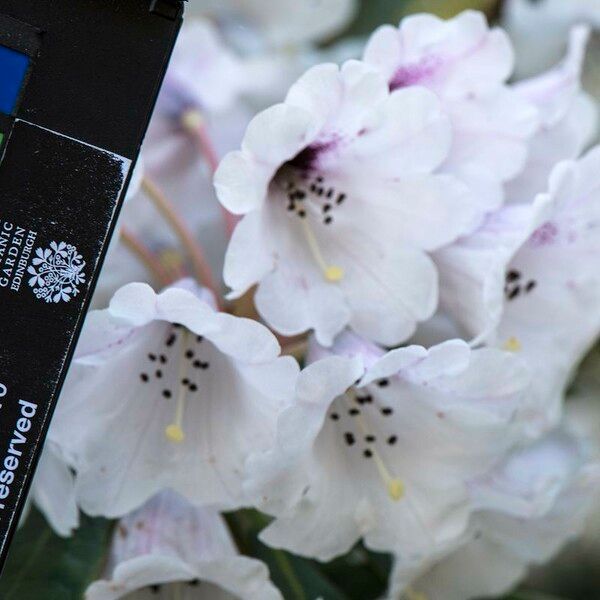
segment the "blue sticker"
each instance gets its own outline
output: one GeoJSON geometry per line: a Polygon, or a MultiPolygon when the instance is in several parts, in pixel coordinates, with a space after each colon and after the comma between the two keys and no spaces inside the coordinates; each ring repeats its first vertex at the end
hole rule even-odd
{"type": "Polygon", "coordinates": [[[0,46],[0,112],[7,114],[11,114],[15,108],[29,65],[29,56],[3,46],[0,46]]]}

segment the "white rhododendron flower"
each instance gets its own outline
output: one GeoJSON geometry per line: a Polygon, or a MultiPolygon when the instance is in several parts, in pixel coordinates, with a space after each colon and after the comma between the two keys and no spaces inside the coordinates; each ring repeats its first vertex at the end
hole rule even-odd
{"type": "Polygon", "coordinates": [[[452,147],[441,169],[461,176],[476,189],[483,207],[491,210],[498,207],[502,200],[500,184],[517,175],[524,165],[527,157],[528,143],[538,124],[538,112],[528,100],[506,85],[514,64],[513,50],[506,34],[498,28],[490,29],[483,14],[467,10],[454,18],[446,21],[432,15],[416,15],[405,18],[398,27],[382,26],[372,36],[365,52],[365,60],[380,69],[393,91],[422,85],[431,90],[440,98],[444,111],[450,116],[453,126],[452,147]]]}
{"type": "MultiPolygon", "coordinates": [[[[198,19],[185,25],[177,42],[158,100],[156,112],[152,120],[144,148],[147,161],[147,169],[150,173],[180,178],[186,173],[185,186],[178,187],[176,197],[183,191],[199,185],[197,180],[190,180],[189,171],[202,173],[208,184],[210,178],[205,176],[203,165],[209,158],[203,155],[202,143],[197,135],[205,136],[218,154],[237,146],[251,115],[244,107],[243,98],[250,84],[253,89],[259,85],[248,75],[248,66],[229,46],[215,25],[207,19],[198,19]]],[[[200,190],[195,192],[195,201],[188,204],[196,207],[198,213],[206,212],[215,202],[208,191],[200,190]],[[213,200],[211,204],[205,201],[199,206],[202,197],[207,195],[213,200]]],[[[211,161],[219,160],[216,155],[211,161]]]]}
{"type": "MultiPolygon", "coordinates": [[[[198,136],[200,132],[214,146],[213,151],[219,153],[237,146],[251,115],[244,105],[244,98],[247,91],[260,86],[248,72],[249,67],[226,42],[215,24],[205,18],[191,21],[183,27],[172,57],[158,100],[156,113],[153,117],[144,147],[149,172],[163,176],[179,177],[193,170],[202,171],[202,161],[206,161],[198,136]]],[[[195,202],[187,202],[196,208],[198,213],[206,212],[211,205],[206,201],[198,208],[202,196],[211,195],[206,189],[195,192],[195,202]]],[[[177,191],[198,187],[198,180],[194,181],[188,176],[185,182],[177,191]]]]}
{"type": "MultiPolygon", "coordinates": [[[[383,0],[191,0],[193,17],[182,29],[119,223],[92,305],[56,410],[28,501],[63,539],[57,546],[56,564],[69,565],[90,532],[112,531],[112,544],[94,549],[103,575],[87,589],[85,600],[267,600],[365,597],[395,600],[463,600],[505,596],[535,567],[550,560],[590,522],[584,552],[597,548],[590,514],[600,495],[597,356],[586,354],[600,338],[600,147],[589,149],[598,132],[598,109],[590,94],[590,58],[600,17],[596,0],[507,0],[502,3],[519,47],[523,31],[533,49],[524,57],[536,62],[538,37],[548,38],[546,65],[523,79],[508,33],[471,9],[448,19],[422,13],[367,31],[367,21],[381,23],[383,0]]],[[[29,595],[29,568],[39,570],[35,548],[10,584],[13,595],[29,595]]],[[[571,594],[539,578],[538,570],[525,586],[564,596],[571,594]]],[[[0,475],[0,495],[17,494],[9,465],[0,475]]],[[[562,565],[573,574],[567,552],[551,567],[551,578],[561,579],[562,565]]],[[[38,518],[20,531],[27,545],[36,539],[38,518]]],[[[61,595],[64,581],[57,579],[37,595],[61,595]]],[[[394,19],[419,5],[411,0],[394,9],[394,19]]]]}
{"type": "Polygon", "coordinates": [[[175,116],[179,116],[187,110],[201,110],[208,113],[221,113],[231,108],[244,90],[246,73],[243,67],[243,63],[222,39],[215,25],[205,19],[190,21],[182,30],[178,39],[158,102],[159,113],[175,116]]]}
{"type": "Polygon", "coordinates": [[[368,348],[365,362],[359,354],[350,357],[359,347],[345,339],[340,350],[343,356],[331,356],[313,363],[299,376],[295,404],[284,410],[278,422],[277,445],[269,452],[255,453],[249,461],[247,487],[262,508],[278,518],[261,534],[267,544],[326,561],[349,550],[362,536],[369,548],[382,551],[398,550],[407,561],[419,561],[436,548],[461,535],[467,525],[469,506],[467,482],[496,463],[521,436],[520,413],[526,403],[529,378],[512,355],[495,350],[471,350],[467,344],[456,339],[427,350],[417,346],[406,347],[382,355],[378,360],[368,348]]]}
{"type": "Polygon", "coordinates": [[[290,357],[280,358],[278,344],[274,336],[259,323],[215,311],[211,305],[187,289],[171,288],[157,295],[146,284],[130,284],[117,292],[107,310],[92,312],[88,318],[75,362],[64,392],[58,420],[65,442],[78,464],[77,492],[82,508],[93,515],[121,516],[164,488],[172,488],[195,502],[234,508],[245,504],[240,484],[243,464],[248,453],[267,446],[273,439],[277,412],[290,400],[298,371],[297,363],[290,357]],[[80,423],[86,423],[85,429],[77,433],[80,423]]]}
{"type": "Polygon", "coordinates": [[[509,183],[507,190],[507,198],[512,202],[520,202],[529,203],[538,194],[545,191],[550,173],[559,161],[578,158],[597,133],[598,108],[595,102],[582,90],[581,77],[590,31],[585,27],[576,27],[571,32],[569,49],[565,58],[554,68],[536,77],[521,82],[516,85],[516,91],[538,107],[541,118],[540,129],[530,143],[528,163],[519,177],[509,183]]]}
{"type": "Polygon", "coordinates": [[[195,507],[173,492],[164,492],[147,501],[144,506],[120,520],[115,530],[109,561],[106,570],[106,579],[93,583],[86,592],[85,600],[116,600],[120,598],[131,600],[170,600],[175,598],[183,600],[281,600],[282,596],[269,580],[268,568],[259,561],[240,556],[223,519],[214,509],[195,507]]]}
{"type": "Polygon", "coordinates": [[[596,193],[600,184],[600,149],[595,149],[578,161],[567,161],[557,166],[552,174],[548,193],[539,195],[534,204],[509,206],[492,215],[478,231],[438,253],[436,259],[440,270],[442,306],[463,326],[468,335],[481,337],[517,353],[535,374],[534,385],[540,406],[547,405],[546,421],[539,424],[545,428],[555,426],[560,415],[562,396],[573,370],[597,337],[600,329],[600,266],[594,258],[600,250],[600,204],[596,193]]]}
{"type": "Polygon", "coordinates": [[[434,94],[418,86],[390,93],[385,79],[361,62],[349,61],[340,69],[333,64],[312,68],[291,89],[285,102],[260,113],[249,126],[241,150],[225,157],[214,179],[220,201],[231,212],[246,215],[234,233],[226,259],[224,278],[237,298],[257,282],[256,306],[263,317],[278,331],[288,336],[313,329],[321,343],[328,345],[347,324],[362,335],[389,346],[401,342],[412,333],[417,322],[432,316],[437,304],[436,269],[426,253],[448,243],[475,225],[482,211],[465,186],[451,176],[431,174],[445,158],[451,141],[451,126],[434,94]]]}
{"type": "Polygon", "coordinates": [[[496,597],[508,592],[524,577],[529,566],[545,563],[567,542],[581,534],[585,521],[600,492],[600,464],[587,462],[581,441],[562,431],[557,431],[531,446],[515,452],[501,465],[471,485],[473,501],[478,510],[470,525],[469,531],[460,547],[430,567],[411,583],[409,573],[399,560],[392,581],[392,598],[398,598],[407,587],[414,595],[421,594],[429,600],[468,600],[473,598],[496,597]]]}

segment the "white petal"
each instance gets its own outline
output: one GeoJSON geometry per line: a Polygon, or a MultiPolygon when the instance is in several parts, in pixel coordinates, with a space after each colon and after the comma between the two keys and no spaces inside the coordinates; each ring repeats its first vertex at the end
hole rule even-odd
{"type": "Polygon", "coordinates": [[[578,158],[596,135],[598,120],[598,108],[595,100],[583,93],[575,98],[566,114],[556,125],[548,127],[544,126],[531,142],[529,159],[521,175],[507,185],[506,192],[508,201],[515,203],[528,203],[540,193],[544,192],[553,169],[560,161],[578,158]]]}
{"type": "Polygon", "coordinates": [[[360,336],[350,330],[344,330],[341,334],[337,336],[332,347],[326,348],[320,345],[314,336],[310,337],[305,360],[307,365],[311,364],[319,360],[333,356],[342,356],[348,358],[360,358],[365,366],[369,368],[381,358],[385,354],[385,350],[379,346],[360,336]]]}
{"type": "Polygon", "coordinates": [[[349,151],[356,155],[357,162],[366,161],[365,169],[373,174],[381,173],[393,178],[410,174],[429,173],[440,165],[447,157],[451,142],[451,125],[449,119],[443,112],[439,99],[431,92],[424,88],[415,87],[394,91],[382,105],[380,111],[374,112],[369,120],[365,121],[360,136],[349,151]]]}
{"type": "Polygon", "coordinates": [[[440,302],[442,307],[451,314],[471,337],[486,337],[493,333],[501,318],[504,304],[504,287],[507,268],[517,250],[527,239],[539,224],[543,222],[550,209],[551,201],[546,197],[541,197],[533,207],[526,206],[504,208],[489,216],[481,227],[474,233],[435,253],[435,259],[440,275],[440,302]]]}
{"type": "Polygon", "coordinates": [[[577,26],[572,29],[569,41],[568,53],[561,63],[549,71],[537,77],[517,83],[515,88],[520,95],[537,105],[542,111],[542,121],[546,127],[555,126],[566,114],[573,101],[582,88],[581,77],[588,43],[591,33],[589,27],[583,26],[577,26]]]}
{"type": "Polygon", "coordinates": [[[258,163],[252,156],[240,151],[235,151],[226,155],[220,164],[214,179],[215,188],[219,201],[226,209],[234,214],[243,214],[260,208],[266,199],[269,183],[276,170],[276,166],[269,164],[258,163]]]}
{"type": "Polygon", "coordinates": [[[510,180],[520,173],[526,162],[528,154],[527,143],[536,132],[539,126],[539,114],[535,106],[512,90],[507,88],[501,88],[492,93],[476,98],[469,97],[453,103],[449,108],[455,133],[452,147],[447,164],[448,169],[460,169],[463,164],[476,164],[495,174],[502,181],[510,180]]]}
{"type": "Polygon", "coordinates": [[[253,364],[247,367],[241,366],[240,370],[243,374],[245,382],[261,392],[265,397],[277,402],[282,407],[291,401],[292,389],[298,377],[300,369],[296,359],[290,356],[283,357],[278,357],[275,361],[275,368],[272,367],[271,363],[259,365],[260,364],[253,364]]]}
{"type": "Polygon", "coordinates": [[[132,283],[122,288],[116,292],[111,301],[109,308],[111,315],[125,323],[138,327],[147,324],[156,317],[156,294],[149,285],[140,283],[132,283]]]}
{"type": "Polygon", "coordinates": [[[234,317],[225,313],[215,313],[207,304],[196,298],[196,296],[184,290],[172,288],[159,295],[158,304],[160,317],[172,323],[180,323],[196,334],[203,335],[209,339],[223,352],[236,360],[243,361],[252,364],[259,364],[274,360],[279,355],[280,347],[275,337],[269,330],[259,323],[253,320],[234,317]]]}
{"type": "Polygon", "coordinates": [[[582,445],[579,440],[561,431],[557,431],[528,447],[515,451],[499,466],[471,483],[471,493],[475,504],[479,510],[493,510],[523,518],[544,517],[556,503],[558,495],[571,484],[574,475],[579,469],[584,457],[582,445]]]}
{"type": "Polygon", "coordinates": [[[581,75],[590,32],[585,26],[574,27],[571,33],[568,54],[561,63],[544,74],[517,84],[516,89],[519,94],[536,105],[540,110],[542,120],[540,130],[532,141],[529,160],[522,174],[508,187],[508,196],[512,201],[529,202],[535,195],[544,191],[550,174],[555,165],[562,160],[577,158],[595,135],[597,123],[597,107],[582,91],[581,75]]]}
{"type": "Polygon", "coordinates": [[[261,324],[251,319],[239,318],[221,312],[217,317],[218,331],[207,336],[221,351],[238,361],[247,363],[260,365],[276,359],[280,352],[280,346],[274,334],[261,324]]]}
{"type": "Polygon", "coordinates": [[[112,315],[109,310],[96,310],[90,312],[86,319],[84,328],[76,349],[75,360],[80,364],[99,364],[110,358],[128,341],[136,334],[136,327],[131,324],[124,323],[112,315]]]}
{"type": "Polygon", "coordinates": [[[423,577],[410,586],[415,593],[424,593],[429,600],[462,600],[488,596],[497,597],[510,590],[526,573],[526,565],[499,544],[486,538],[470,541],[461,549],[451,554],[449,558],[441,561],[423,577]],[[465,568],[470,575],[465,577],[465,568]]]}
{"type": "Polygon", "coordinates": [[[421,362],[428,354],[425,348],[417,346],[409,346],[390,351],[381,357],[369,368],[364,376],[361,380],[361,385],[367,385],[381,379],[387,378],[401,371],[410,367],[414,367],[416,363],[421,362]]]}
{"type": "Polygon", "coordinates": [[[314,139],[319,124],[315,117],[303,109],[286,104],[277,104],[256,115],[249,124],[243,141],[241,152],[233,152],[225,157],[215,175],[215,186],[219,200],[227,209],[236,214],[242,214],[261,207],[266,199],[269,183],[279,168],[303,149],[314,139]]]}
{"type": "Polygon", "coordinates": [[[378,73],[359,61],[347,61],[340,70],[334,65],[321,65],[310,70],[290,90],[286,103],[303,108],[315,116],[321,123],[323,143],[329,143],[332,139],[340,142],[335,154],[340,167],[332,165],[331,169],[341,169],[351,173],[356,167],[368,172],[370,177],[378,173],[385,177],[398,177],[406,173],[428,173],[439,165],[446,157],[450,144],[450,124],[446,116],[442,114],[440,103],[434,94],[422,88],[402,90],[390,95],[384,78],[378,73]]]}
{"type": "Polygon", "coordinates": [[[224,270],[224,281],[232,290],[233,297],[239,297],[271,271],[275,265],[273,254],[268,241],[263,234],[266,228],[262,225],[263,214],[260,210],[245,216],[235,229],[226,254],[224,270]]]}
{"type": "Polygon", "coordinates": [[[349,359],[338,357],[331,357],[319,361],[306,368],[300,375],[297,385],[297,403],[284,410],[279,418],[276,445],[264,453],[252,452],[247,463],[247,479],[245,486],[251,497],[266,509],[279,513],[302,498],[303,491],[301,477],[296,476],[306,468],[303,463],[306,453],[310,452],[323,424],[325,414],[333,399],[347,390],[364,372],[361,359],[349,359]]]}
{"type": "Polygon", "coordinates": [[[404,58],[403,54],[402,41],[397,28],[390,25],[382,25],[373,32],[368,41],[364,54],[364,60],[369,64],[379,69],[386,78],[389,81],[404,58]]]}
{"type": "Polygon", "coordinates": [[[322,128],[328,120],[332,118],[339,109],[342,102],[344,90],[339,67],[334,64],[323,64],[311,68],[291,87],[286,97],[286,104],[292,107],[303,110],[314,117],[316,121],[322,128]]]}
{"type": "Polygon", "coordinates": [[[338,287],[323,281],[307,286],[302,278],[282,267],[262,280],[255,297],[256,307],[263,318],[276,330],[284,335],[291,336],[299,334],[313,328],[317,337],[322,344],[327,346],[332,344],[335,337],[349,322],[351,314],[342,292],[338,287]]]}
{"type": "Polygon", "coordinates": [[[348,277],[342,284],[352,312],[350,324],[356,332],[385,346],[397,345],[408,338],[414,332],[417,322],[425,320],[434,313],[437,305],[437,280],[435,268],[426,254],[408,247],[401,247],[384,262],[379,261],[374,247],[364,243],[353,248],[348,246],[341,248],[340,254],[346,252],[355,258],[346,269],[348,277]]]}
{"type": "Polygon", "coordinates": [[[387,227],[393,235],[405,245],[429,251],[433,251],[454,241],[460,236],[472,231],[481,221],[488,208],[475,197],[467,185],[451,175],[413,175],[391,182],[378,183],[366,180],[358,182],[353,186],[365,199],[365,211],[372,211],[371,219],[378,217],[383,224],[388,219],[387,227]]]}
{"type": "Polygon", "coordinates": [[[380,379],[389,377],[410,368],[411,378],[425,382],[443,375],[457,375],[466,369],[471,359],[471,352],[469,346],[461,340],[452,340],[433,347],[429,350],[418,346],[412,346],[390,351],[369,370],[361,382],[363,386],[380,379]]]}
{"type": "Polygon", "coordinates": [[[273,106],[260,113],[250,122],[242,144],[242,151],[251,156],[259,163],[271,166],[276,168],[294,156],[311,142],[320,124],[310,112],[301,108],[286,103],[273,106]]]}
{"type": "Polygon", "coordinates": [[[399,41],[395,41],[389,28],[377,29],[365,51],[365,61],[382,67],[394,87],[424,85],[449,98],[464,96],[470,93],[482,93],[506,81],[512,72],[514,58],[511,45],[505,33],[499,29],[490,30],[483,15],[474,11],[466,11],[447,21],[431,15],[421,14],[407,17],[402,21],[396,35],[399,41]],[[394,65],[391,56],[396,60],[394,65]]]}
{"type": "Polygon", "coordinates": [[[142,590],[156,584],[165,584],[182,581],[192,581],[196,576],[195,571],[176,557],[147,554],[117,565],[110,581],[102,580],[94,582],[86,591],[86,600],[117,600],[139,590],[142,590]]]}
{"type": "Polygon", "coordinates": [[[62,537],[69,537],[79,525],[79,512],[75,496],[75,478],[58,445],[48,439],[46,444],[32,484],[31,493],[34,502],[44,515],[55,532],[62,537]]]}

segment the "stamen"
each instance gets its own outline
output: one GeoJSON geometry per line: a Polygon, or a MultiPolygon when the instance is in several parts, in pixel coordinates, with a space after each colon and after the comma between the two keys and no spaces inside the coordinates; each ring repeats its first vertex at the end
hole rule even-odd
{"type": "Polygon", "coordinates": [[[177,273],[181,273],[185,262],[184,258],[181,253],[174,249],[166,248],[159,255],[159,259],[162,265],[170,272],[177,273]]]}
{"type": "MultiPolygon", "coordinates": [[[[174,421],[166,427],[165,432],[166,437],[171,442],[179,444],[185,440],[185,434],[182,427],[185,405],[187,397],[187,386],[180,384],[176,407],[174,421]]],[[[186,364],[183,358],[188,339],[187,331],[182,335],[181,353],[179,365],[179,382],[183,381],[185,377],[186,364]]]]}
{"type": "MultiPolygon", "coordinates": [[[[372,446],[364,452],[365,457],[373,459],[379,474],[385,485],[389,496],[394,501],[399,501],[405,496],[406,487],[403,481],[399,478],[392,476],[376,447],[372,446]]],[[[362,415],[356,415],[355,420],[359,426],[365,438],[371,438],[373,437],[362,415]]]]}
{"type": "Polygon", "coordinates": [[[344,272],[342,268],[336,265],[329,265],[325,260],[313,231],[305,218],[302,222],[303,230],[310,250],[316,262],[321,269],[325,278],[328,282],[335,283],[341,281],[344,276],[344,272]]]}
{"type": "Polygon", "coordinates": [[[182,443],[185,439],[185,434],[183,430],[180,425],[174,424],[170,424],[165,430],[165,434],[167,438],[170,442],[177,443],[182,443]]]}
{"type": "Polygon", "coordinates": [[[186,130],[191,131],[196,130],[204,126],[205,120],[202,114],[199,110],[195,110],[191,109],[184,112],[181,117],[181,123],[186,130]]]}
{"type": "Polygon", "coordinates": [[[513,336],[506,341],[502,347],[503,350],[514,353],[518,352],[522,350],[522,345],[519,339],[513,336]]]}
{"type": "Polygon", "coordinates": [[[405,494],[405,486],[403,482],[398,479],[394,479],[389,482],[388,487],[388,492],[391,498],[395,501],[399,501],[405,494]]]}

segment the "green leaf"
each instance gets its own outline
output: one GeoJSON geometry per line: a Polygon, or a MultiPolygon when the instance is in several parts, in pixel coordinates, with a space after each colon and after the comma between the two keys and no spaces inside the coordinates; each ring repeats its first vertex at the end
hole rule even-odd
{"type": "Polygon", "coordinates": [[[386,23],[397,25],[402,17],[419,12],[428,12],[447,18],[453,16],[466,9],[484,10],[489,15],[493,15],[497,8],[498,0],[363,0],[358,14],[349,32],[354,35],[367,35],[380,25],[386,23]]]}
{"type": "Polygon", "coordinates": [[[356,18],[349,33],[352,35],[368,35],[378,26],[385,23],[396,24],[405,13],[408,0],[363,0],[356,18]]]}
{"type": "Polygon", "coordinates": [[[597,398],[600,402],[600,345],[596,345],[589,353],[582,362],[577,372],[577,375],[569,391],[569,395],[592,398],[597,398]]]}
{"type": "Polygon", "coordinates": [[[101,519],[93,519],[83,516],[81,525],[72,538],[64,539],[56,536],[43,517],[38,511],[32,510],[25,524],[16,534],[5,570],[0,581],[0,599],[5,600],[81,600],[88,585],[98,577],[102,567],[112,528],[111,522],[101,519]]]}
{"type": "Polygon", "coordinates": [[[348,554],[320,567],[324,573],[343,591],[350,600],[364,600],[377,599],[383,597],[388,587],[389,578],[392,565],[392,560],[390,556],[367,551],[360,543],[348,554]]]}

